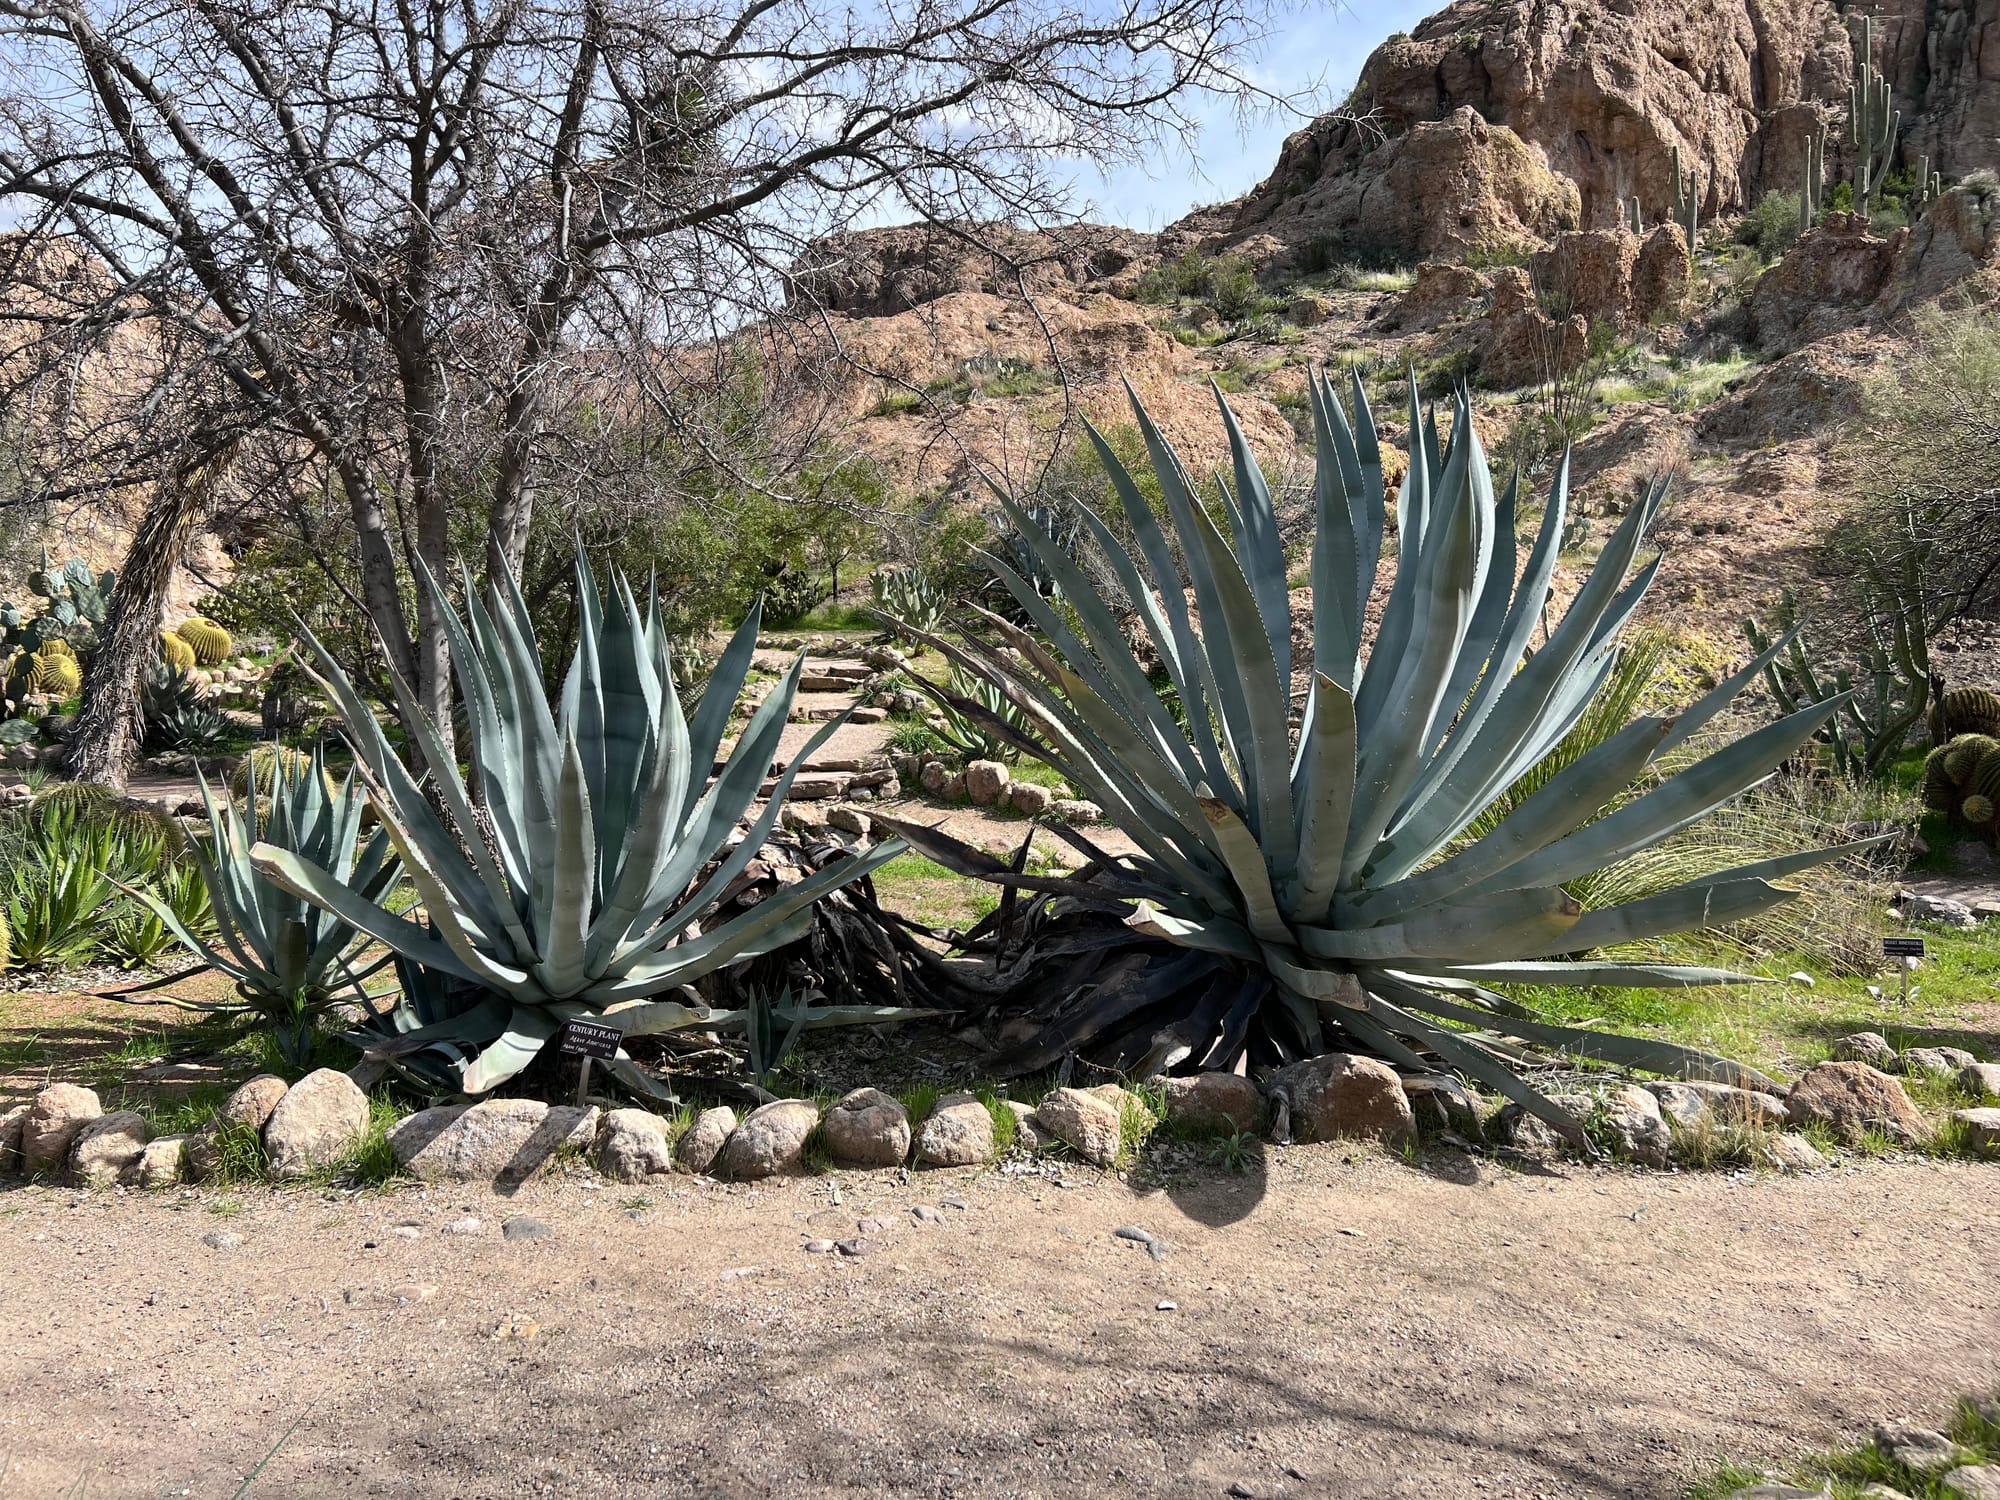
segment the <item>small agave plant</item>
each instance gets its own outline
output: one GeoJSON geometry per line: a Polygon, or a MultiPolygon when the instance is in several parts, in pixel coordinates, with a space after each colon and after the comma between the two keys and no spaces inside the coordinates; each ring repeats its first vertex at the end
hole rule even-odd
{"type": "MultiPolygon", "coordinates": [[[[364,1057],[434,1077],[447,1071],[464,1094],[486,1093],[523,1069],[568,1019],[612,1023],[630,1037],[689,1027],[741,1027],[744,1014],[663,997],[712,972],[785,946],[809,929],[815,900],[903,852],[895,839],[821,869],[747,911],[705,929],[701,920],[755,857],[775,825],[791,781],[839,719],[793,757],[746,836],[730,843],[773,764],[803,666],[802,656],[756,709],[724,760],[721,744],[751,665],[761,613],[755,608],[724,651],[691,719],[683,714],[657,600],[642,609],[621,577],[608,604],[579,553],[579,640],[556,703],[550,703],[530,612],[513,579],[499,568],[484,603],[461,568],[466,606],[462,620],[427,571],[420,582],[443,602],[455,673],[467,708],[470,784],[397,677],[393,686],[432,776],[422,783],[401,762],[376,719],[329,652],[306,634],[382,822],[417,890],[423,920],[393,910],[300,853],[267,843],[252,853],[259,872],[393,949],[424,982],[364,1057]]],[[[899,1019],[904,1011],[874,1006],[817,1006],[813,1025],[899,1019]]],[[[635,1088],[652,1086],[622,1051],[612,1071],[635,1088]]]]}
{"type": "Polygon", "coordinates": [[[330,788],[322,756],[316,753],[308,766],[276,762],[269,785],[259,785],[253,762],[246,797],[220,802],[203,779],[201,786],[211,831],[210,848],[191,842],[190,853],[205,884],[218,932],[215,942],[206,940],[189,926],[182,913],[142,885],[123,885],[200,963],[196,968],[121,993],[121,999],[144,994],[210,968],[236,981],[235,1000],[198,1001],[162,994],[158,998],[180,1007],[236,1017],[246,1030],[269,1029],[282,1058],[298,1066],[306,1062],[328,1013],[338,1005],[365,999],[364,982],[388,963],[388,955],[366,953],[372,941],[355,927],[267,881],[251,865],[252,848],[281,849],[328,872],[366,901],[382,900],[397,883],[401,866],[384,829],[360,838],[366,797],[351,775],[337,788],[330,788]]]}
{"type": "Polygon", "coordinates": [[[1638,718],[1563,769],[1482,834],[1479,816],[1566,737],[1614,669],[1621,636],[1660,566],[1657,558],[1631,574],[1666,487],[1657,483],[1630,509],[1554,628],[1542,625],[1567,512],[1567,461],[1558,472],[1531,551],[1517,575],[1516,486],[1497,496],[1463,396],[1445,444],[1411,392],[1409,472],[1398,497],[1398,564],[1371,647],[1363,628],[1383,548],[1386,500],[1378,434],[1358,380],[1351,423],[1331,382],[1315,376],[1309,388],[1317,435],[1310,661],[1295,663],[1286,563],[1270,490],[1219,391],[1234,468],[1217,521],[1135,397],[1138,418],[1165,501],[1165,527],[1105,441],[1092,432],[1135,541],[1130,551],[1088,507],[1080,513],[1123,597],[1109,597],[1014,505],[1007,508],[1071,606],[1062,614],[1001,558],[988,559],[1037,634],[981,611],[992,640],[935,641],[961,666],[986,676],[1033,725],[1030,734],[966,697],[953,706],[1058,769],[1139,846],[1135,858],[1098,857],[1085,879],[1025,878],[925,829],[902,832],[963,872],[1065,896],[1081,920],[1113,903],[1142,958],[1121,964],[1045,928],[1046,947],[1081,978],[1061,984],[1032,955],[1016,960],[1046,1027],[1018,1057],[1028,1067],[1081,1048],[1124,1070],[1275,1065],[1334,1049],[1365,1052],[1407,1068],[1446,1066],[1500,1091],[1580,1140],[1577,1123],[1520,1079],[1511,1061],[1523,1041],[1678,1076],[1757,1082],[1755,1071],[1694,1049],[1545,1022],[1495,987],[1518,983],[1678,987],[1747,981],[1740,973],[1587,953],[1748,918],[1792,897],[1771,882],[1848,851],[1819,849],[1721,871],[1624,905],[1586,912],[1564,885],[1661,842],[1756,784],[1809,739],[1839,704],[1815,704],[1679,768],[1667,761],[1762,671],[1783,641],[1678,716],[1638,718]],[[1171,683],[1150,682],[1120,622],[1128,608],[1171,683]],[[1302,711],[1293,712],[1295,666],[1304,678],[1302,711]]]}

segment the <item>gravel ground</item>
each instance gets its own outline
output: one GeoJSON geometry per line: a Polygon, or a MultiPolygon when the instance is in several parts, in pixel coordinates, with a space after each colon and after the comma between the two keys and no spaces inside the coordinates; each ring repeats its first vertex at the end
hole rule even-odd
{"type": "Polygon", "coordinates": [[[1953,1395],[2000,1381],[2000,1171],[1964,1164],[1879,1164],[1805,1180],[1589,1170],[1531,1176],[1444,1154],[1417,1164],[1330,1146],[1275,1151],[1247,1177],[1205,1168],[1144,1196],[1111,1179],[855,1173],[753,1188],[687,1183],[633,1190],[570,1178],[504,1199],[467,1189],[352,1195],[306,1190],[144,1196],[23,1188],[0,1195],[0,1495],[213,1496],[247,1495],[560,1496],[1675,1496],[1722,1451],[1751,1461],[1851,1437],[1884,1414],[1941,1421],[1953,1395]],[[806,1254],[807,1240],[861,1236],[872,1254],[806,1254]],[[1161,1258],[1112,1231],[1130,1223],[1165,1240],[1161,1258]],[[549,1228],[539,1239],[502,1233],[516,1214],[549,1228]]]}

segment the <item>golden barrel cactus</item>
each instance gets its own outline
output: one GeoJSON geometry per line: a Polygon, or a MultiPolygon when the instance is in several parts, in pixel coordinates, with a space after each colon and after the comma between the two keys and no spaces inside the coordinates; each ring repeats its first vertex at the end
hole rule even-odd
{"type": "Polygon", "coordinates": [[[211,620],[195,617],[182,622],[174,632],[193,650],[196,663],[205,668],[216,667],[228,659],[233,643],[228,631],[211,620]]]}

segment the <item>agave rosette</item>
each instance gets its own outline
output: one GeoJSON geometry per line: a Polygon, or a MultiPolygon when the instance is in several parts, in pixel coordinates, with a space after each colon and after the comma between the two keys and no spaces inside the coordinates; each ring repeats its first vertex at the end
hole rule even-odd
{"type": "Polygon", "coordinates": [[[1676,717],[1639,717],[1558,772],[1482,835],[1472,825],[1576,726],[1616,664],[1620,637],[1661,565],[1639,556],[1667,486],[1653,483],[1612,534],[1558,624],[1544,625],[1567,507],[1567,459],[1559,468],[1532,547],[1517,574],[1516,484],[1497,494],[1462,395],[1446,443],[1411,391],[1409,468],[1397,498],[1399,563],[1371,644],[1363,628],[1385,535],[1386,497],[1379,435],[1357,378],[1352,422],[1330,381],[1315,375],[1309,389],[1317,436],[1310,683],[1293,714],[1293,629],[1286,566],[1272,494],[1227,403],[1217,392],[1233,458],[1216,519],[1138,401],[1133,403],[1165,501],[1164,526],[1107,443],[1092,432],[1134,540],[1130,549],[1086,506],[1078,510],[1123,598],[1109,597],[1011,502],[1009,516],[1062,588],[1063,613],[999,557],[987,560],[1036,631],[981,611],[986,632],[936,644],[999,687],[1034,727],[1028,734],[963,697],[953,707],[1057,768],[1138,845],[1136,857],[1097,861],[1087,882],[1015,876],[924,829],[903,832],[967,872],[1089,902],[1119,898],[1131,936],[1168,956],[1113,972],[1091,957],[1092,982],[1041,1008],[1046,1032],[1022,1054],[1035,1063],[1086,1045],[1117,1067],[1230,1067],[1245,1054],[1267,1065],[1345,1047],[1413,1068],[1442,1064],[1488,1084],[1572,1132],[1574,1121],[1521,1081],[1512,1063],[1524,1042],[1679,1076],[1762,1082],[1754,1070],[1692,1048],[1545,1022],[1494,986],[1521,984],[1688,987],[1750,980],[1720,969],[1579,954],[1749,918],[1793,896],[1771,882],[1858,847],[1818,849],[1720,871],[1623,905],[1586,912],[1563,886],[1664,840],[1763,780],[1825,722],[1837,698],[1789,715],[1679,769],[1661,765],[1759,675],[1781,642],[1676,717]],[[1155,686],[1120,623],[1126,609],[1171,686],[1155,686]]]}
{"type": "Polygon", "coordinates": [[[385,829],[361,837],[366,798],[351,774],[337,789],[329,783],[322,755],[316,751],[308,763],[294,766],[281,757],[273,764],[268,782],[260,782],[254,760],[249,763],[245,796],[222,802],[202,778],[200,784],[211,833],[208,848],[190,841],[189,853],[206,885],[218,932],[211,942],[190,928],[175,909],[141,884],[120,885],[129,896],[143,904],[190,953],[202,961],[200,967],[123,993],[139,995],[210,968],[235,980],[238,1000],[212,1002],[160,997],[185,1008],[240,1016],[246,1024],[270,1026],[282,1056],[297,1063],[309,1055],[313,1035],[335,1004],[365,998],[363,983],[389,961],[385,955],[367,955],[372,940],[362,930],[264,878],[252,865],[252,848],[282,850],[323,870],[367,903],[384,899],[396,884],[402,868],[385,829]]]}
{"type": "MultiPolygon", "coordinates": [[[[744,871],[772,831],[795,773],[841,721],[830,723],[792,759],[745,835],[734,837],[774,763],[803,665],[803,655],[757,707],[724,759],[720,758],[732,711],[751,668],[761,611],[755,608],[729,643],[692,716],[683,715],[657,600],[642,609],[621,577],[607,606],[582,555],[578,559],[579,641],[556,704],[550,704],[530,613],[512,578],[499,568],[483,603],[461,568],[466,613],[444,607],[454,669],[466,707],[471,785],[415,703],[409,685],[392,672],[394,690],[431,774],[422,782],[406,767],[334,658],[306,635],[386,830],[417,889],[425,921],[394,912],[290,851],[260,845],[253,856],[258,870],[394,949],[410,965],[455,982],[466,1003],[392,1017],[372,1059],[388,1063],[433,1048],[469,1094],[485,1092],[525,1068],[565,1021],[587,1017],[618,1026],[627,1037],[741,1021],[692,1000],[658,998],[714,971],[770,952],[807,932],[816,899],[901,853],[894,839],[820,869],[757,906],[704,929],[701,919],[744,871]]],[[[885,1007],[817,1007],[815,1024],[895,1018],[903,1013],[885,1007]]],[[[621,1076],[641,1087],[644,1078],[621,1052],[621,1076]]],[[[427,571],[421,584],[443,597],[427,571]]]]}

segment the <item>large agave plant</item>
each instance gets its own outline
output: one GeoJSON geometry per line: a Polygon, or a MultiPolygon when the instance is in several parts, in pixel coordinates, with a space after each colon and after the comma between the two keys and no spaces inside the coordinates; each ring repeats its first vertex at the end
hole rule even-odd
{"type": "Polygon", "coordinates": [[[236,999],[204,1002],[162,994],[169,1004],[236,1017],[246,1029],[269,1028],[284,1059],[303,1065],[327,1015],[335,1006],[364,998],[363,983],[388,963],[387,955],[366,955],[372,941],[356,927],[268,881],[252,864],[252,850],[285,851],[288,857],[309,862],[366,902],[380,901],[396,884],[401,868],[386,831],[378,828],[364,841],[360,833],[366,798],[351,774],[337,789],[330,789],[322,757],[316,752],[309,764],[293,767],[280,759],[262,785],[253,764],[246,796],[223,802],[201,781],[212,841],[207,852],[195,843],[189,847],[206,888],[219,935],[211,942],[186,921],[187,903],[172,904],[140,883],[123,886],[200,962],[197,968],[122,993],[125,998],[146,993],[210,968],[236,981],[236,999]]]}
{"type": "MultiPolygon", "coordinates": [[[[901,853],[894,839],[814,872],[754,908],[705,929],[700,920],[756,855],[776,821],[792,778],[838,721],[792,758],[746,836],[731,841],[774,761],[804,657],[758,707],[716,771],[731,713],[751,665],[760,615],[755,608],[725,650],[691,720],[680,708],[664,626],[654,601],[642,609],[621,577],[607,606],[583,557],[578,555],[579,641],[556,704],[549,701],[529,607],[502,569],[483,603],[465,576],[465,618],[445,604],[454,669],[466,705],[472,786],[416,706],[408,683],[393,684],[432,776],[422,785],[400,761],[370,710],[328,651],[306,636],[387,829],[419,893],[423,923],[380,906],[307,857],[272,845],[256,848],[256,869],[384,943],[410,963],[481,991],[475,1004],[439,1007],[435,1022],[395,1029],[394,1056],[405,1057],[433,1044],[449,1059],[464,1093],[483,1093],[517,1074],[569,1018],[599,1018],[634,1036],[737,1019],[690,1002],[655,999],[719,968],[767,953],[807,931],[816,899],[901,853]]],[[[895,1018],[899,1011],[828,1006],[819,1021],[895,1018]]],[[[645,1086],[625,1057],[622,1077],[645,1086]]],[[[444,597],[427,572],[421,585],[444,597]]]]}
{"type": "MultiPolygon", "coordinates": [[[[1228,1067],[1245,1053],[1270,1064],[1334,1049],[1366,1051],[1406,1067],[1443,1065],[1485,1082],[1574,1134],[1575,1122],[1520,1080],[1508,1059],[1523,1041],[1675,1075],[1752,1081],[1753,1071],[1693,1049],[1546,1023],[1494,987],[1521,982],[1678,987],[1744,980],[1719,970],[1582,954],[1750,917],[1790,898],[1772,881],[1844,852],[1818,849],[1725,870],[1628,904],[1586,912],[1564,885],[1669,837],[1766,777],[1825,721],[1833,703],[1806,708],[1673,772],[1661,766],[1765,667],[1769,652],[1675,718],[1638,718],[1559,771],[1483,833],[1474,823],[1576,726],[1615,667],[1620,639],[1660,562],[1633,569],[1666,486],[1653,485],[1618,527],[1564,615],[1534,651],[1566,517],[1567,463],[1559,470],[1532,549],[1517,577],[1515,488],[1498,496],[1462,397],[1446,444],[1411,392],[1409,472],[1398,497],[1398,564],[1372,644],[1364,653],[1364,621],[1382,550],[1386,499],[1377,430],[1357,381],[1352,423],[1330,382],[1316,377],[1309,387],[1317,432],[1311,662],[1295,663],[1287,569],[1270,491],[1225,400],[1221,410],[1234,460],[1217,519],[1141,407],[1137,416],[1165,497],[1164,527],[1108,445],[1092,432],[1137,544],[1129,552],[1097,514],[1080,511],[1123,598],[1106,597],[1054,540],[1035,544],[1072,611],[1061,615],[1003,559],[988,560],[1038,634],[984,614],[992,641],[939,642],[961,665],[986,675],[1035,726],[1028,736],[966,698],[954,707],[1058,768],[1140,847],[1136,858],[1099,861],[1087,882],[1022,878],[920,829],[904,832],[969,873],[1068,895],[1100,910],[1115,896],[1144,963],[1109,964],[1085,942],[1050,934],[1054,951],[1082,954],[1091,979],[1040,1010],[1047,1025],[1027,1064],[1086,1047],[1117,1067],[1228,1067]],[[1120,624],[1120,607],[1132,609],[1171,686],[1150,683],[1120,624]],[[1305,679],[1301,711],[1293,713],[1295,664],[1305,679]]],[[[1042,535],[1010,505],[1020,535],[1042,535]]]]}

